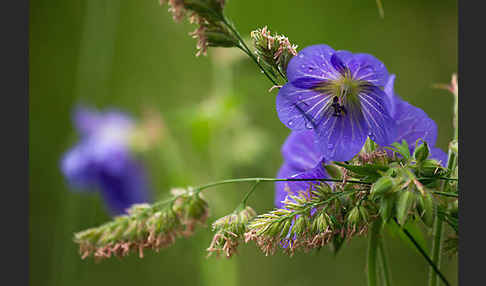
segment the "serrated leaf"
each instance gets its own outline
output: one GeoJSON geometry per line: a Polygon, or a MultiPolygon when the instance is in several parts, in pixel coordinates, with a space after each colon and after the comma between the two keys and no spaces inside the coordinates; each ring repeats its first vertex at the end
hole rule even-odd
{"type": "Polygon", "coordinates": [[[409,148],[408,143],[404,140],[402,140],[402,143],[395,142],[391,144],[391,145],[396,148],[388,147],[384,147],[386,148],[396,152],[403,156],[406,160],[409,160],[411,157],[409,148]]]}

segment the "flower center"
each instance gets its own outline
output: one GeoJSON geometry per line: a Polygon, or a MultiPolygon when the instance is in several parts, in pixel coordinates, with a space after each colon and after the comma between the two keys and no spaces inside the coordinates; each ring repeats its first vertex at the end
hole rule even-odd
{"type": "Polygon", "coordinates": [[[354,79],[352,77],[349,71],[350,70],[346,70],[342,76],[335,80],[326,81],[317,86],[315,90],[327,96],[331,96],[333,99],[328,101],[328,105],[334,109],[334,114],[346,115],[346,110],[353,109],[360,109],[360,104],[359,95],[362,90],[366,87],[366,82],[354,79]]]}

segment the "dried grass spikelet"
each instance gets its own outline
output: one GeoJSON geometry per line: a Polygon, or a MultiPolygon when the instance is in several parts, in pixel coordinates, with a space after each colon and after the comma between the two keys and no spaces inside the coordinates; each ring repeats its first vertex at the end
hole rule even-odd
{"type": "Polygon", "coordinates": [[[180,237],[187,237],[193,234],[196,226],[204,224],[207,219],[209,211],[206,202],[201,198],[199,194],[190,189],[187,190],[182,189],[172,192],[179,194],[174,197],[173,204],[161,208],[156,205],[141,204],[133,205],[128,211],[128,215],[117,217],[113,221],[96,228],[89,229],[75,234],[74,241],[79,244],[81,258],[84,259],[92,255],[96,262],[113,256],[118,257],[122,257],[134,252],[138,253],[139,257],[144,258],[144,249],[151,249],[157,252],[172,245],[180,237]]]}
{"type": "Polygon", "coordinates": [[[210,245],[207,249],[208,253],[208,258],[214,254],[218,257],[222,252],[228,259],[237,252],[237,248],[240,242],[244,239],[243,237],[246,230],[246,225],[252,218],[256,216],[256,212],[251,207],[247,206],[246,207],[236,211],[215,221],[212,225],[212,229],[216,232],[212,240],[210,245]]]}

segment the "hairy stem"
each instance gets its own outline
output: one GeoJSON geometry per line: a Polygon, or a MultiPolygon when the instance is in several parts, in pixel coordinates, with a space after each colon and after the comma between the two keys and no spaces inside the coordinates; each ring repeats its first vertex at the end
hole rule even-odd
{"type": "MultiPolygon", "coordinates": [[[[432,260],[439,270],[440,269],[442,249],[442,238],[444,231],[443,227],[444,221],[443,216],[439,213],[439,209],[436,207],[435,214],[435,218],[433,230],[433,240],[431,254],[432,252],[432,260]]],[[[448,160],[448,168],[450,172],[454,172],[457,167],[457,161],[456,154],[449,147],[448,160]]],[[[429,270],[429,286],[438,286],[439,284],[437,277],[436,271],[431,267],[429,270]]],[[[442,185],[442,193],[449,193],[449,184],[446,180],[442,185]]]]}
{"type": "Polygon", "coordinates": [[[261,70],[266,76],[274,85],[278,85],[278,84],[275,79],[272,78],[259,62],[258,60],[248,47],[237,30],[234,28],[232,24],[231,25],[225,16],[222,21],[230,30],[233,33],[240,43],[239,48],[244,52],[258,65],[261,70]]]}
{"type": "Polygon", "coordinates": [[[373,222],[371,228],[368,247],[367,262],[367,270],[368,286],[377,286],[377,258],[378,246],[380,243],[380,231],[382,223],[381,219],[377,219],[377,220],[373,222]]]}
{"type": "Polygon", "coordinates": [[[379,242],[378,249],[380,257],[382,278],[384,286],[391,286],[391,272],[388,264],[388,260],[386,251],[384,243],[385,243],[383,237],[382,238],[379,242]]]}

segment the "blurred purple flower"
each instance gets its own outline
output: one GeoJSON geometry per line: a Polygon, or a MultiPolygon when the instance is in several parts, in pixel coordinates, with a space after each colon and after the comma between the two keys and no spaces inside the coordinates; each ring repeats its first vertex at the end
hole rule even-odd
{"type": "Polygon", "coordinates": [[[287,72],[289,82],[280,89],[276,102],[279,119],[289,128],[295,130],[313,129],[317,136],[318,145],[322,153],[327,160],[341,161],[349,160],[361,150],[368,136],[378,144],[384,146],[392,143],[395,136],[395,123],[391,118],[385,102],[386,93],[382,90],[388,79],[388,71],[383,63],[371,55],[367,54],[353,54],[347,51],[335,51],[327,45],[316,45],[305,48],[289,61],[287,72]]]}
{"type": "MultiPolygon", "coordinates": [[[[284,158],[284,162],[278,173],[277,178],[309,179],[312,178],[327,178],[327,174],[323,166],[324,159],[318,145],[313,131],[303,130],[305,131],[293,131],[288,137],[282,147],[281,151],[284,158]]],[[[304,191],[309,190],[316,181],[285,181],[275,183],[276,190],[275,195],[275,205],[280,208],[284,205],[280,202],[286,199],[285,197],[290,194],[296,195],[298,191],[304,191]]]]}
{"type": "Polygon", "coordinates": [[[421,109],[412,105],[400,98],[394,91],[394,85],[395,75],[391,75],[385,87],[385,92],[387,95],[387,99],[386,103],[393,119],[396,123],[397,132],[396,136],[393,140],[393,142],[400,142],[404,140],[409,144],[411,154],[414,152],[416,141],[420,138],[427,142],[429,146],[431,158],[438,160],[444,165],[447,163],[447,154],[439,148],[435,147],[438,131],[436,123],[421,109]]]}
{"type": "Polygon", "coordinates": [[[102,113],[82,107],[75,110],[74,123],[81,136],[78,144],[64,154],[61,163],[62,172],[72,186],[76,188],[89,189],[98,188],[112,215],[124,214],[131,204],[149,202],[149,189],[145,171],[141,163],[134,156],[129,146],[135,126],[130,117],[123,113],[115,111],[109,111],[102,113]]]}

